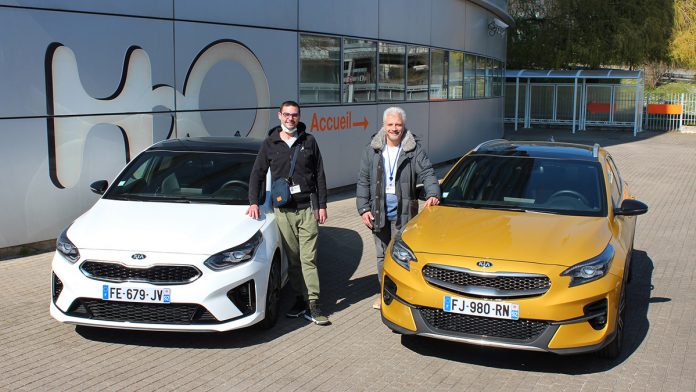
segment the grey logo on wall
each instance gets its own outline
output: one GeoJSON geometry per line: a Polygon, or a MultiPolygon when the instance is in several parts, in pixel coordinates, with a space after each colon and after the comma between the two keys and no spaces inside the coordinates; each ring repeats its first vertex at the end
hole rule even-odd
{"type": "Polygon", "coordinates": [[[150,57],[141,47],[133,46],[128,49],[119,88],[108,98],[94,98],[87,93],[82,85],[74,52],[69,48],[57,42],[50,44],[47,50],[45,63],[48,119],[49,171],[51,180],[57,188],[71,188],[77,184],[81,174],[87,134],[96,124],[113,124],[120,129],[124,138],[126,162],[153,143],[153,114],[149,111],[157,106],[179,111],[172,119],[169,136],[173,134],[175,128],[182,124],[192,136],[208,136],[199,109],[200,94],[205,77],[216,64],[222,61],[233,61],[245,68],[253,82],[258,108],[255,120],[247,136],[262,136],[268,128],[270,93],[268,82],[262,64],[252,51],[242,43],[224,39],[212,43],[202,50],[190,66],[182,92],[168,85],[153,86],[150,57]],[[101,114],[92,116],[77,116],[73,108],[86,108],[89,112],[101,114]],[[177,107],[172,106],[176,100],[177,107]]]}

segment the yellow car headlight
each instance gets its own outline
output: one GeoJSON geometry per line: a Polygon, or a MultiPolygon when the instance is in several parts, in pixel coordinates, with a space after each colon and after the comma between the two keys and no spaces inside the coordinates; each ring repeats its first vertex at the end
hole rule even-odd
{"type": "Polygon", "coordinates": [[[398,233],[395,237],[392,244],[391,251],[391,256],[394,261],[401,266],[407,270],[410,270],[410,262],[417,262],[417,260],[414,253],[402,239],[401,237],[401,233],[398,233]]]}
{"type": "Polygon", "coordinates": [[[580,285],[599,279],[604,276],[605,276],[609,269],[614,255],[614,248],[609,244],[599,255],[570,267],[560,274],[563,276],[570,276],[571,280],[569,287],[580,285]]]}

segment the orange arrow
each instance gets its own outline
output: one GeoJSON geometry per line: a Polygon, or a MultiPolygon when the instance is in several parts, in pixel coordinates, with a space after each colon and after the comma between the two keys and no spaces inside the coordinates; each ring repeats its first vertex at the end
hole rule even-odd
{"type": "Polygon", "coordinates": [[[359,122],[353,122],[353,127],[358,126],[362,126],[364,130],[366,129],[369,124],[367,119],[368,118],[364,117],[363,121],[359,122]]]}

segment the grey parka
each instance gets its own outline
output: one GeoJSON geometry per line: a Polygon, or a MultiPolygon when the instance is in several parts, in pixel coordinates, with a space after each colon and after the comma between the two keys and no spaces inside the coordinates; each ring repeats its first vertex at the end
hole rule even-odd
{"type": "MultiPolygon", "coordinates": [[[[397,184],[396,193],[398,200],[396,228],[399,229],[418,213],[418,202],[416,192],[416,184],[423,183],[426,198],[435,197],[440,198],[440,188],[431,163],[425,151],[415,137],[409,130],[405,130],[401,145],[402,148],[397,163],[395,178],[397,184]]],[[[356,198],[356,204],[359,215],[371,210],[375,219],[373,223],[373,231],[379,231],[384,227],[386,220],[384,163],[382,152],[386,142],[386,131],[383,127],[373,138],[363,151],[357,185],[356,198]]]]}

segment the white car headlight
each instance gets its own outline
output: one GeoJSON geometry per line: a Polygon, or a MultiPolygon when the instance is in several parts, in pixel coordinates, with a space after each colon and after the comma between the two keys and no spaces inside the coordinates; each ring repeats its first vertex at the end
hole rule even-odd
{"type": "Polygon", "coordinates": [[[249,240],[242,244],[210,256],[204,263],[209,268],[216,271],[223,270],[245,262],[252,259],[257,249],[264,239],[260,231],[257,231],[249,240]]]}
{"type": "Polygon", "coordinates": [[[401,233],[399,233],[394,237],[391,249],[391,256],[394,261],[401,266],[407,270],[410,270],[410,262],[417,262],[417,260],[414,253],[402,239],[401,237],[401,233]]]}
{"type": "Polygon", "coordinates": [[[69,262],[74,264],[80,257],[79,251],[77,247],[73,244],[67,236],[68,227],[60,233],[56,241],[56,250],[69,262]]]}
{"type": "Polygon", "coordinates": [[[590,259],[577,264],[565,270],[560,276],[571,276],[571,281],[568,287],[572,287],[594,281],[606,275],[611,265],[614,254],[614,248],[609,244],[601,254],[590,259]]]}

